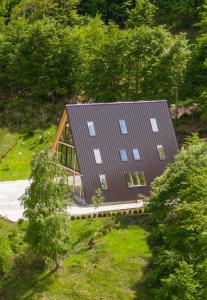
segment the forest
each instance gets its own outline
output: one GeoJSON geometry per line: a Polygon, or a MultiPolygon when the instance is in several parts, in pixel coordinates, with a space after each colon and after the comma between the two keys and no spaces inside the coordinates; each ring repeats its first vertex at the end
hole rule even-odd
{"type": "Polygon", "coordinates": [[[207,300],[207,166],[207,145],[206,141],[207,131],[207,0],[17,0],[0,0],[0,180],[17,180],[32,177],[35,183],[31,191],[31,204],[26,197],[22,201],[26,208],[29,224],[22,219],[16,224],[10,224],[0,217],[0,299],[7,300],[43,299],[118,300],[207,300]],[[167,99],[171,110],[180,148],[174,162],[167,166],[163,174],[153,181],[151,199],[145,198],[145,213],[138,216],[105,215],[93,220],[66,220],[64,210],[68,204],[65,198],[64,179],[60,191],[51,179],[64,177],[62,169],[55,168],[51,156],[49,161],[39,153],[40,160],[34,157],[34,153],[48,148],[52,141],[65,103],[106,102],[167,99]],[[52,269],[60,251],[63,267],[57,272],[52,269]],[[41,189],[43,180],[51,189],[41,189]],[[92,238],[94,245],[90,248],[88,243],[92,238]]]}
{"type": "Polygon", "coordinates": [[[94,101],[98,102],[147,99],[167,99],[171,104],[180,101],[195,102],[206,105],[206,78],[207,72],[206,59],[207,37],[206,33],[207,11],[207,5],[205,0],[201,1],[196,0],[180,1],[143,0],[137,1],[127,0],[115,1],[99,0],[82,1],[76,0],[2,0],[0,6],[0,88],[1,94],[21,95],[21,97],[33,97],[38,101],[44,98],[54,101],[65,97],[71,101],[94,101]]]}

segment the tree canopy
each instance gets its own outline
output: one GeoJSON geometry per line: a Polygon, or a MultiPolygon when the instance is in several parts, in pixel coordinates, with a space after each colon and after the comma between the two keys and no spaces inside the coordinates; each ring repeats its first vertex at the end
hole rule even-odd
{"type": "Polygon", "coordinates": [[[154,295],[154,299],[182,299],[186,300],[195,299],[204,299],[207,291],[207,274],[206,269],[207,251],[207,241],[206,237],[207,227],[207,181],[206,177],[207,169],[206,163],[207,155],[207,143],[194,136],[182,149],[176,157],[175,162],[169,165],[163,175],[156,179],[153,184],[152,196],[149,202],[148,209],[152,214],[154,221],[153,229],[150,235],[149,240],[153,254],[151,265],[146,278],[146,283],[149,287],[154,295]]]}
{"type": "Polygon", "coordinates": [[[191,100],[200,103],[206,103],[206,89],[205,85],[206,73],[206,35],[205,31],[206,17],[206,0],[200,1],[182,1],[178,3],[174,1],[155,1],[150,0],[134,1],[130,0],[114,1],[103,0],[99,1],[67,0],[62,1],[50,0],[3,0],[0,5],[0,24],[2,29],[0,35],[0,92],[36,97],[40,99],[47,98],[54,100],[63,97],[71,98],[77,96],[89,101],[105,101],[151,99],[167,99],[172,103],[179,101],[191,100]]]}

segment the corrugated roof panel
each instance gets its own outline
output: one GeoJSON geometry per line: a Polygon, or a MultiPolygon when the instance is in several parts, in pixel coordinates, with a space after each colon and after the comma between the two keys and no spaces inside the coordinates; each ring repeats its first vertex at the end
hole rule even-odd
{"type": "Polygon", "coordinates": [[[85,197],[88,203],[96,190],[100,185],[99,174],[105,174],[107,179],[108,189],[104,193],[107,202],[124,201],[136,200],[138,194],[142,193],[146,195],[150,194],[150,185],[154,178],[161,174],[167,163],[171,163],[178,149],[178,147],[175,134],[166,100],[158,101],[147,101],[94,104],[74,104],[66,106],[76,149],[81,172],[85,197]],[[125,172],[144,171],[147,183],[147,187],[128,188],[124,174],[125,172]],[[160,161],[157,149],[157,145],[163,145],[165,150],[166,157],[165,161],[160,161]],[[103,164],[97,164],[95,162],[93,149],[100,149],[103,164]],[[87,121],[93,121],[96,129],[96,136],[89,136],[87,121]],[[120,130],[119,120],[125,120],[128,133],[123,135],[120,130]],[[119,153],[119,149],[126,149],[128,156],[128,161],[121,161],[119,153]],[[153,132],[151,127],[150,118],[155,118],[159,129],[159,132],[153,132]],[[138,148],[140,153],[140,160],[134,160],[132,152],[133,148],[138,148]]]}

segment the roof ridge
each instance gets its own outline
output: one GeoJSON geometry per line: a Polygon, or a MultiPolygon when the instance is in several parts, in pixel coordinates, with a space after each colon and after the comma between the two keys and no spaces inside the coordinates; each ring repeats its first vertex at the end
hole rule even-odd
{"type": "Polygon", "coordinates": [[[66,104],[66,106],[96,106],[107,105],[111,105],[128,104],[135,104],[150,103],[167,102],[167,100],[163,100],[165,99],[161,100],[146,100],[130,101],[126,101],[120,102],[122,101],[116,102],[109,102],[93,103],[80,103],[66,104]]]}

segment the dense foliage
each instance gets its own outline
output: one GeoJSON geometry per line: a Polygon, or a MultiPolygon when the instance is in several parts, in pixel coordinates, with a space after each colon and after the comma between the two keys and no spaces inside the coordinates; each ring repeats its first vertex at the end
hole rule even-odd
{"type": "Polygon", "coordinates": [[[27,229],[26,239],[31,246],[33,251],[43,258],[48,258],[55,261],[57,267],[58,267],[60,258],[67,253],[69,245],[69,231],[68,216],[66,209],[70,203],[70,198],[67,196],[68,192],[66,175],[61,166],[56,161],[50,152],[46,152],[42,151],[35,157],[32,163],[32,183],[28,190],[27,195],[21,200],[25,210],[25,215],[28,219],[29,223],[27,229]]]}
{"type": "Polygon", "coordinates": [[[153,186],[152,197],[149,203],[149,210],[152,214],[155,222],[149,241],[153,252],[153,256],[150,269],[146,279],[147,284],[154,295],[154,299],[181,299],[185,300],[196,299],[205,299],[207,290],[207,267],[206,263],[207,259],[207,241],[206,237],[207,227],[207,181],[206,177],[207,169],[206,163],[207,157],[207,143],[194,136],[190,142],[184,147],[177,156],[175,162],[168,167],[162,176],[155,180],[153,186]]]}
{"type": "Polygon", "coordinates": [[[44,98],[56,99],[63,96],[72,97],[77,97],[82,100],[105,101],[151,99],[168,99],[171,103],[176,103],[180,100],[188,100],[206,103],[206,30],[206,0],[198,1],[172,1],[144,0],[138,1],[132,0],[112,1],[104,0],[94,1],[65,0],[61,1],[51,0],[3,0],[0,5],[0,25],[2,29],[0,35],[0,92],[44,98]]]}

